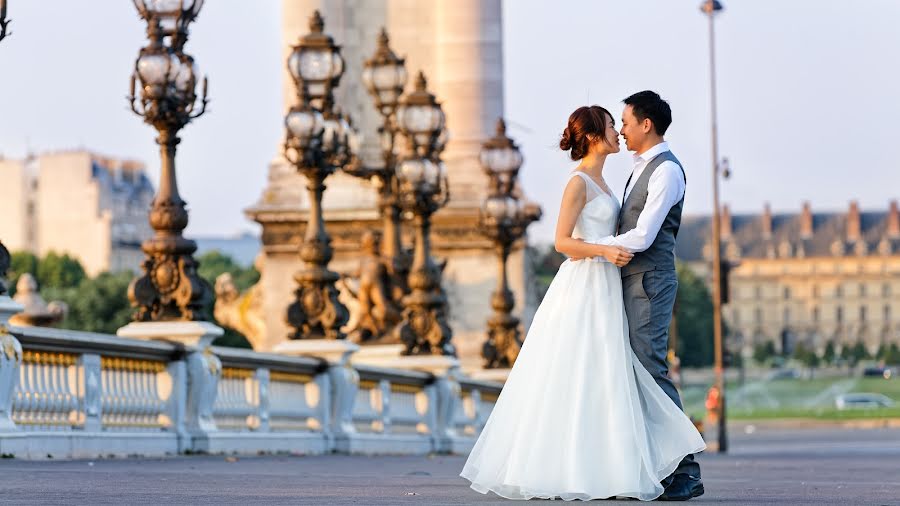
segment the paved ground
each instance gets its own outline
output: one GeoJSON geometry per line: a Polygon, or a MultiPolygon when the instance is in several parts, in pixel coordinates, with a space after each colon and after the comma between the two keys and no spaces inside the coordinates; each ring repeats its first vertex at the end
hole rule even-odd
{"type": "MultiPolygon", "coordinates": [[[[136,459],[32,462],[12,460],[0,461],[0,504],[213,504],[408,505],[510,504],[494,496],[475,493],[457,475],[464,461],[464,457],[353,457],[343,456],[230,458],[219,456],[195,456],[164,459],[136,459]]],[[[751,433],[738,426],[733,431],[732,452],[726,456],[712,454],[700,456],[707,493],[690,504],[761,505],[765,504],[856,505],[900,505],[900,429],[850,429],[818,428],[802,430],[794,428],[758,427],[751,433]]]]}

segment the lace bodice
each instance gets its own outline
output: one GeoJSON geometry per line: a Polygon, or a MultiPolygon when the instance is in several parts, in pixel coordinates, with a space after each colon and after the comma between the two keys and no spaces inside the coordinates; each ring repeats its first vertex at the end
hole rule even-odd
{"type": "Polygon", "coordinates": [[[576,222],[573,232],[573,238],[589,241],[595,241],[607,236],[614,235],[620,206],[617,199],[605,191],[585,173],[578,171],[574,171],[571,176],[580,177],[586,182],[586,202],[576,222]]]}

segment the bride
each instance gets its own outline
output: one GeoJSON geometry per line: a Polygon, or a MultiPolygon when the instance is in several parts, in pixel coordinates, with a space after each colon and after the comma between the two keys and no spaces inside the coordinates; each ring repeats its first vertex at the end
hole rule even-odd
{"type": "Polygon", "coordinates": [[[570,117],[559,146],[580,164],[570,175],[563,196],[555,238],[556,250],[580,261],[566,260],[561,266],[536,313],[520,353],[492,413],[460,474],[480,493],[491,491],[507,499],[560,498],[565,500],[622,497],[653,500],[664,492],[660,482],[672,473],[684,456],[702,451],[706,446],[692,423],[658,385],[634,355],[630,345],[619,267],[626,265],[634,255],[618,247],[588,243],[614,234],[620,205],[601,176],[606,156],[619,151],[618,134],[611,114],[601,106],[579,107],[570,117]]]}

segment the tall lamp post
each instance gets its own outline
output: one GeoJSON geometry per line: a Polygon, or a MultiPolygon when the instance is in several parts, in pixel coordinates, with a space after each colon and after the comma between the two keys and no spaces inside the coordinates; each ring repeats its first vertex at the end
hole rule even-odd
{"type": "Polygon", "coordinates": [[[431,215],[446,204],[450,197],[445,166],[440,160],[445,119],[443,111],[433,95],[427,91],[427,84],[424,74],[420,72],[417,77],[414,91],[404,97],[397,112],[399,127],[406,140],[406,153],[397,165],[398,199],[401,208],[412,215],[415,223],[415,249],[408,279],[410,294],[403,298],[404,318],[397,331],[405,347],[403,355],[444,355],[455,356],[455,349],[451,343],[452,333],[446,319],[447,300],[441,288],[441,270],[431,257],[430,233],[431,215]]]}
{"type": "Polygon", "coordinates": [[[335,111],[333,90],[338,84],[344,69],[344,62],[332,38],[324,33],[324,20],[316,10],[310,20],[310,32],[295,45],[288,61],[288,68],[294,79],[298,94],[298,100],[285,117],[286,134],[285,156],[306,179],[311,203],[310,214],[299,254],[305,265],[294,277],[298,284],[294,302],[288,306],[287,319],[293,330],[289,337],[293,339],[321,338],[330,339],[342,339],[346,337],[340,328],[348,321],[349,311],[338,299],[338,290],[335,285],[340,276],[327,268],[333,256],[330,237],[326,231],[322,211],[322,198],[325,188],[324,181],[329,175],[349,162],[356,137],[347,119],[335,111]]]}
{"type": "Polygon", "coordinates": [[[197,263],[192,256],[197,247],[195,242],[184,238],[182,233],[188,222],[188,213],[178,191],[175,167],[176,146],[179,142],[178,131],[205,112],[207,103],[207,82],[204,77],[201,97],[196,94],[197,71],[192,57],[182,51],[188,37],[188,26],[197,17],[204,0],[185,0],[173,3],[150,0],[133,0],[140,15],[146,21],[149,44],[140,51],[131,80],[130,108],[157,130],[161,154],[161,173],[159,190],[152,204],[149,221],[156,234],[141,245],[147,257],[143,264],[143,275],[133,280],[129,288],[129,299],[137,309],[132,319],[140,321],[205,320],[212,293],[212,287],[197,274],[197,263]],[[136,81],[140,81],[140,98],[135,95],[136,81]]]}
{"type": "Polygon", "coordinates": [[[502,118],[497,121],[496,135],[484,143],[480,154],[481,163],[490,180],[490,190],[480,212],[479,223],[482,233],[493,241],[499,259],[497,288],[491,298],[491,305],[495,313],[488,321],[488,338],[483,347],[482,355],[485,359],[485,368],[511,368],[517,358],[521,345],[519,326],[520,320],[511,314],[514,304],[514,297],[508,286],[507,273],[507,261],[514,243],[523,237],[528,225],[540,218],[542,210],[536,204],[526,203],[514,194],[518,171],[523,161],[521,153],[513,140],[506,135],[505,123],[502,118]]]}
{"type": "Polygon", "coordinates": [[[399,188],[396,173],[397,156],[395,147],[399,130],[396,117],[396,113],[408,77],[404,59],[397,56],[389,46],[389,36],[383,28],[378,38],[378,44],[374,55],[366,61],[362,75],[363,81],[373,100],[376,109],[382,118],[382,124],[379,129],[382,153],[382,166],[365,167],[357,157],[344,171],[358,177],[373,180],[378,190],[378,205],[383,224],[382,255],[390,261],[391,297],[399,304],[408,292],[407,278],[410,266],[410,259],[401,242],[401,208],[398,200],[399,188]]]}
{"type": "Polygon", "coordinates": [[[727,452],[726,396],[723,363],[723,332],[721,307],[722,303],[722,280],[719,186],[719,175],[728,166],[719,162],[717,128],[716,80],[715,63],[715,44],[714,23],[715,15],[723,10],[722,4],[717,0],[704,0],[700,9],[708,17],[709,39],[711,123],[713,201],[712,237],[713,287],[713,319],[715,374],[715,386],[719,394],[718,411],[718,452],[723,453],[727,452]]]}

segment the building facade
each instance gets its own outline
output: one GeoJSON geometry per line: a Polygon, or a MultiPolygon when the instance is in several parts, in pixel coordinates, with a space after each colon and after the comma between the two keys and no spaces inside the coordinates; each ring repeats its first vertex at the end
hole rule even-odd
{"type": "MultiPolygon", "coordinates": [[[[730,267],[728,278],[728,303],[723,306],[729,348],[749,356],[755,344],[772,341],[778,351],[791,352],[798,342],[822,352],[829,341],[838,349],[861,341],[873,355],[884,343],[900,343],[900,232],[900,212],[896,201],[891,201],[887,211],[862,212],[856,202],[851,203],[847,212],[813,212],[809,203],[804,203],[799,213],[772,213],[767,204],[761,214],[732,216],[727,207],[723,209],[721,226],[723,257],[730,267]]],[[[707,280],[711,278],[710,217],[686,217],[681,228],[676,251],[679,259],[707,280]]]]}
{"type": "MultiPolygon", "coordinates": [[[[478,160],[482,143],[494,135],[496,120],[503,115],[502,24],[501,0],[420,1],[414,0],[282,0],[283,49],[285,62],[292,46],[309,30],[309,17],[318,8],[325,20],[325,30],[341,46],[346,68],[336,93],[336,103],[351,116],[362,137],[361,154],[366,163],[380,164],[380,143],[377,130],[382,122],[362,82],[363,62],[374,54],[379,30],[386,27],[393,50],[406,60],[410,90],[414,76],[421,70],[427,75],[429,90],[436,95],[446,115],[450,138],[442,157],[448,167],[451,201],[433,217],[433,246],[436,257],[447,260],[443,280],[450,302],[450,324],[454,333],[453,341],[465,366],[481,364],[480,351],[486,337],[486,321],[491,312],[489,297],[496,284],[496,256],[492,245],[478,230],[478,214],[489,185],[478,160]]],[[[262,225],[262,253],[259,262],[267,336],[263,350],[285,341],[288,331],[284,316],[296,285],[291,276],[303,266],[297,254],[309,207],[305,180],[280,156],[282,139],[277,139],[277,153],[270,165],[268,183],[259,200],[247,210],[247,216],[262,225]]],[[[369,228],[382,228],[376,205],[376,190],[365,182],[339,172],[327,179],[322,209],[336,254],[330,268],[340,272],[353,272],[360,263],[360,233],[369,228]]],[[[524,248],[517,247],[509,262],[510,285],[516,300],[516,309],[527,328],[537,304],[537,289],[524,248]]],[[[285,111],[297,100],[295,86],[285,67],[283,82],[285,111]]],[[[411,245],[411,229],[404,234],[404,245],[411,245]]]]}
{"type": "Polygon", "coordinates": [[[6,184],[0,187],[0,200],[4,207],[4,218],[0,224],[0,236],[10,251],[29,251],[40,257],[50,252],[67,253],[80,261],[90,276],[106,271],[138,270],[143,257],[139,244],[152,234],[146,216],[155,190],[146,175],[143,164],[130,160],[119,160],[84,151],[69,151],[44,154],[20,160],[0,160],[0,176],[6,184]]]}

